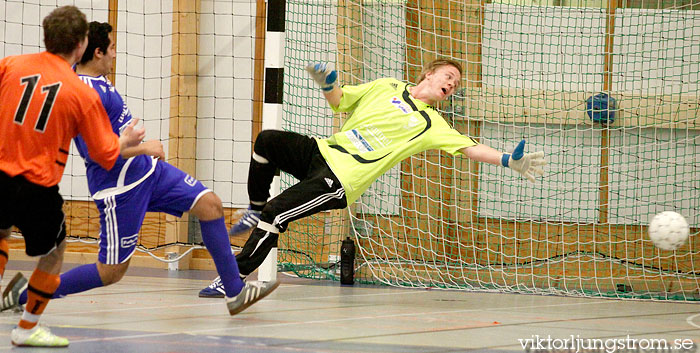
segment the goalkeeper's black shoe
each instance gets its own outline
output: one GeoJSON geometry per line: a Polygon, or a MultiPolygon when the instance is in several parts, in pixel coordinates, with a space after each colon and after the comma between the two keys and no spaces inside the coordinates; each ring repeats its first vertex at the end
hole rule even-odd
{"type": "Polygon", "coordinates": [[[268,295],[278,287],[280,283],[278,279],[268,282],[253,281],[246,282],[244,287],[239,294],[231,298],[225,298],[230,315],[234,315],[244,310],[256,302],[268,295]]]}
{"type": "Polygon", "coordinates": [[[0,303],[0,311],[4,311],[9,309],[18,308],[20,307],[19,298],[22,292],[26,289],[28,284],[28,281],[19,271],[12,279],[8,284],[3,293],[2,298],[2,303],[0,303]]]}

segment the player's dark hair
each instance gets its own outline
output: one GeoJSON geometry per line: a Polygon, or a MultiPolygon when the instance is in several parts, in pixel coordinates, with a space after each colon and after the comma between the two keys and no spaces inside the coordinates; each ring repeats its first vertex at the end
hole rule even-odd
{"type": "Polygon", "coordinates": [[[95,50],[97,47],[102,53],[106,53],[110,43],[109,35],[112,31],[112,27],[109,23],[93,21],[89,23],[88,45],[80,61],[80,64],[84,64],[93,59],[95,50]]]}
{"type": "Polygon", "coordinates": [[[63,6],[56,9],[43,19],[42,25],[44,32],[44,41],[47,52],[57,54],[69,54],[75,49],[80,42],[84,40],[88,30],[88,25],[86,17],[76,6],[63,6]]]}
{"type": "Polygon", "coordinates": [[[424,80],[427,74],[434,72],[438,68],[444,66],[454,66],[459,72],[461,76],[463,74],[463,70],[461,65],[456,61],[450,59],[443,58],[437,59],[425,65],[418,79],[418,83],[424,80]]]}

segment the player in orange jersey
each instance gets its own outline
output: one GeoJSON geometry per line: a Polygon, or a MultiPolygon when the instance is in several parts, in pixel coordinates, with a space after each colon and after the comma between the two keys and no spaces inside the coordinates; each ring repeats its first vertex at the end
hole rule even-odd
{"type": "MultiPolygon", "coordinates": [[[[125,128],[119,137],[112,131],[110,122],[97,93],[81,81],[71,67],[80,59],[87,45],[88,23],[84,14],[74,6],[65,6],[52,11],[42,22],[46,52],[7,57],[0,61],[0,159],[0,211],[0,277],[4,273],[9,251],[7,240],[13,225],[22,231],[27,255],[40,258],[28,284],[28,301],[17,328],[12,330],[11,339],[13,345],[63,347],[69,344],[67,339],[52,334],[47,328],[37,325],[39,318],[60,282],[59,276],[65,248],[65,229],[62,198],[57,185],[63,174],[71,139],[79,134],[85,139],[91,158],[106,169],[112,168],[122,150],[140,143],[145,134],[144,130],[134,128],[135,122],[125,128]]],[[[15,289],[18,281],[27,281],[22,276],[16,276],[7,287],[15,289]]]]}

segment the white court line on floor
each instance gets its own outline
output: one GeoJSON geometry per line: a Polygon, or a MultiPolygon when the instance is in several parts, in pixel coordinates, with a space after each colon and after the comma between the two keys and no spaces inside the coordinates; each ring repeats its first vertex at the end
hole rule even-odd
{"type": "MultiPolygon", "coordinates": [[[[552,304],[544,305],[535,305],[470,309],[441,311],[414,313],[408,313],[385,315],[381,315],[323,320],[315,320],[268,324],[246,325],[244,329],[288,326],[293,325],[302,325],[326,323],[350,321],[355,320],[367,320],[418,315],[428,315],[447,314],[462,313],[478,311],[494,311],[522,309],[573,306],[576,305],[594,305],[610,303],[616,303],[612,301],[606,300],[597,302],[552,304]]],[[[187,334],[194,335],[223,331],[232,332],[240,328],[234,327],[221,327],[223,328],[202,329],[198,330],[173,332],[163,332],[133,335],[116,336],[81,340],[73,340],[72,343],[124,340],[140,338],[187,334]]],[[[74,327],[80,328],[78,325],[74,327]]],[[[8,348],[0,346],[0,348],[8,348]]]]}
{"type": "MultiPolygon", "coordinates": [[[[209,302],[203,303],[173,304],[157,306],[149,306],[145,307],[141,306],[134,306],[119,308],[93,310],[78,312],[73,311],[69,312],[52,312],[48,314],[55,316],[70,314],[71,316],[98,313],[121,312],[164,309],[207,306],[218,305],[222,305],[226,302],[221,298],[214,299],[203,299],[209,302]]],[[[411,294],[422,293],[425,291],[400,291],[402,292],[384,293],[358,294],[334,295],[330,296],[307,297],[276,299],[268,298],[263,301],[267,302],[302,300],[315,299],[328,299],[335,298],[383,296],[390,295],[406,295],[411,294]]],[[[278,289],[303,286],[305,285],[282,285],[278,289]]],[[[111,294],[100,294],[100,296],[113,295],[122,295],[125,293],[115,293],[111,294]]],[[[86,293],[84,296],[88,296],[86,293]]]]}
{"type": "Polygon", "coordinates": [[[700,329],[700,325],[693,322],[696,317],[700,317],[700,313],[696,314],[689,316],[686,320],[687,323],[692,326],[700,329]]]}

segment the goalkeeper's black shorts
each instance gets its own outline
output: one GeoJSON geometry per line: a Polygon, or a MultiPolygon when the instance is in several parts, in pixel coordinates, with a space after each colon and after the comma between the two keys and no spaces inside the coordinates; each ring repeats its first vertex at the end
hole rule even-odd
{"type": "Polygon", "coordinates": [[[273,130],[265,130],[258,135],[254,148],[254,153],[265,159],[269,163],[261,163],[252,159],[248,179],[248,190],[251,201],[266,201],[269,197],[269,187],[277,169],[294,176],[299,182],[288,188],[268,202],[262,212],[260,221],[273,225],[281,232],[285,231],[289,222],[326,210],[347,208],[344,188],[326,162],[319,150],[315,139],[293,132],[273,130]]]}

